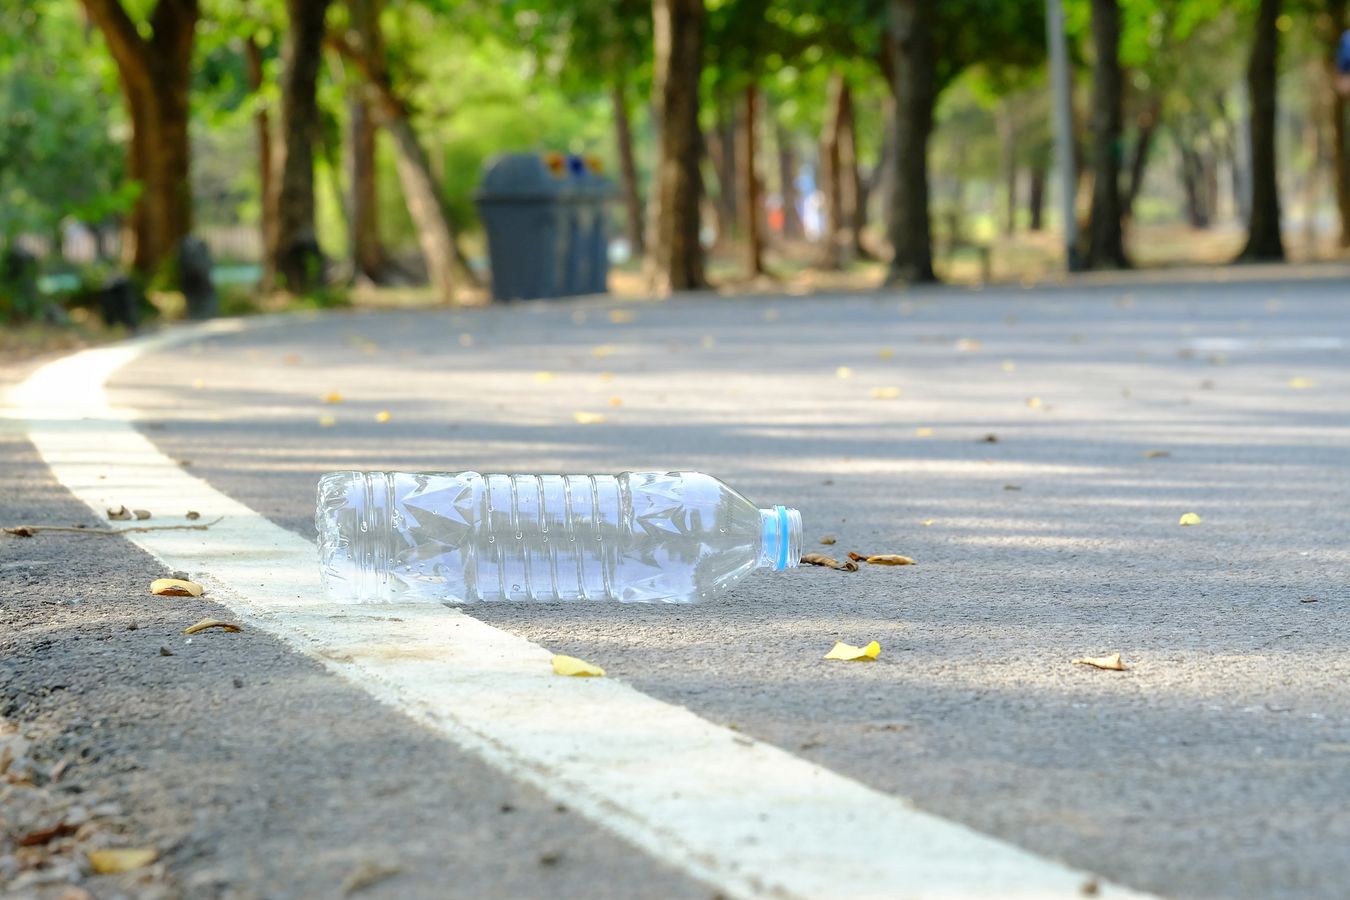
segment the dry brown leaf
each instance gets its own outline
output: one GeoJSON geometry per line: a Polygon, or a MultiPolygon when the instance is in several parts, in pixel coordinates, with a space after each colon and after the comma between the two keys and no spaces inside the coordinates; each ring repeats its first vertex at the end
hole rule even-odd
{"type": "Polygon", "coordinates": [[[867,556],[864,561],[871,565],[898,566],[915,565],[915,560],[906,556],[895,554],[881,554],[877,555],[867,556]]]}
{"type": "Polygon", "coordinates": [[[18,526],[16,527],[7,527],[3,529],[5,533],[20,537],[32,537],[36,534],[32,529],[26,526],[18,526]]]}
{"type": "Polygon", "coordinates": [[[152,594],[163,596],[186,596],[199,597],[204,594],[204,588],[199,584],[188,580],[169,578],[161,578],[152,582],[149,589],[152,594]]]}
{"type": "Polygon", "coordinates": [[[183,634],[191,635],[206,630],[216,628],[220,629],[229,633],[239,633],[242,629],[237,625],[220,620],[212,619],[203,619],[197,623],[183,630],[183,634]]]}
{"type": "Polygon", "coordinates": [[[140,848],[121,848],[90,851],[87,855],[90,865],[97,874],[116,874],[131,871],[150,864],[157,859],[158,853],[154,847],[144,847],[140,848]]]}
{"type": "Polygon", "coordinates": [[[1170,457],[1170,451],[1162,450],[1158,450],[1149,450],[1144,452],[1144,457],[1147,459],[1152,459],[1170,457]]]}
{"type": "Polygon", "coordinates": [[[996,433],[989,433],[982,437],[979,442],[992,444],[1000,442],[996,433]]]}
{"type": "Polygon", "coordinates": [[[188,511],[186,514],[186,518],[191,521],[194,521],[200,519],[201,515],[198,511],[188,511]]]}
{"type": "Polygon", "coordinates": [[[855,561],[840,562],[832,557],[823,554],[812,553],[801,556],[801,564],[814,565],[844,571],[857,571],[859,567],[855,561]]]}
{"type": "Polygon", "coordinates": [[[1128,669],[1122,662],[1120,653],[1114,653],[1107,656],[1099,657],[1086,657],[1073,659],[1071,663],[1085,665],[1105,670],[1124,671],[1128,669]]]}
{"type": "Polygon", "coordinates": [[[1022,490],[1021,485],[1011,484],[1005,484],[1002,488],[1006,491],[1018,491],[1022,490]]]}
{"type": "Polygon", "coordinates": [[[151,518],[151,514],[150,511],[142,509],[137,509],[132,511],[136,520],[146,520],[151,518]]]}
{"type": "Polygon", "coordinates": [[[57,838],[73,834],[78,830],[78,826],[69,824],[64,821],[59,822],[48,828],[32,831],[19,837],[16,842],[19,847],[30,847],[44,845],[57,838]]]}
{"type": "Polygon", "coordinates": [[[979,340],[968,338],[962,338],[957,341],[955,348],[958,352],[979,352],[982,348],[982,344],[979,340]]]}
{"type": "Polygon", "coordinates": [[[348,896],[374,884],[387,879],[402,872],[402,868],[369,861],[364,861],[351,871],[344,881],[341,889],[343,896],[348,896]]]}
{"type": "Polygon", "coordinates": [[[836,538],[833,536],[825,536],[820,539],[819,543],[822,545],[834,545],[836,542],[836,538]]]}
{"type": "Polygon", "coordinates": [[[134,514],[124,506],[121,506],[116,509],[109,508],[107,511],[107,516],[109,520],[118,521],[131,520],[134,514]]]}

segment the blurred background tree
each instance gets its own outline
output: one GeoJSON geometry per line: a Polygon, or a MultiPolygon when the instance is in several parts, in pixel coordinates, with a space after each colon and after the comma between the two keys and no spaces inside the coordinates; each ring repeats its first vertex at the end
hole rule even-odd
{"type": "MultiPolygon", "coordinates": [[[[391,290],[445,304],[480,300],[486,250],[472,195],[486,163],[498,152],[577,153],[614,180],[615,287],[631,291],[767,284],[765,277],[816,286],[1036,277],[1062,268],[1043,0],[350,0],[29,0],[0,9],[0,238],[7,254],[36,256],[47,294],[87,292],[110,269],[123,268],[148,285],[172,286],[177,245],[190,234],[204,239],[215,257],[217,278],[258,306],[273,289],[327,297],[325,283],[391,290]]],[[[1350,247],[1350,169],[1345,100],[1333,93],[1333,48],[1347,24],[1347,0],[1063,0],[1072,63],[1077,210],[1088,263],[1107,266],[1330,258],[1350,247]]],[[[26,314],[8,300],[0,316],[26,314]]]]}

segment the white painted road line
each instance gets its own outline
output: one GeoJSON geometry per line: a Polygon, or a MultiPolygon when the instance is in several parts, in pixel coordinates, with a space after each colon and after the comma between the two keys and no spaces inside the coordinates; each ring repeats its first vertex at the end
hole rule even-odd
{"type": "MultiPolygon", "coordinates": [[[[131,413],[110,408],[103,387],[114,371],[145,353],[240,328],[225,322],[185,328],[68,357],[45,366],[10,393],[7,415],[25,422],[29,437],[60,483],[98,514],[126,502],[158,512],[197,510],[205,521],[221,518],[209,531],[161,531],[127,536],[172,569],[187,570],[208,587],[208,597],[229,607],[249,626],[270,632],[378,698],[655,856],[733,896],[821,898],[1077,898],[1093,877],[916,809],[901,800],[700,718],[684,708],[658,701],[612,678],[572,679],[552,675],[548,650],[445,606],[336,606],[323,602],[314,546],[184,471],[131,426],[131,413]]],[[[1111,898],[1146,896],[1098,881],[1097,896],[1111,898]]]]}

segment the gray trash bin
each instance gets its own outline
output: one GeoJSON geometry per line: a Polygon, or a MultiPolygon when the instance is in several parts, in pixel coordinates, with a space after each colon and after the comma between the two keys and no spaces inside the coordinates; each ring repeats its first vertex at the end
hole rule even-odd
{"type": "Polygon", "coordinates": [[[534,299],[560,296],[564,291],[565,260],[568,250],[568,213],[575,190],[562,166],[556,174],[537,154],[506,154],[491,159],[474,198],[486,231],[492,276],[492,292],[495,300],[534,299]]]}
{"type": "Polygon", "coordinates": [[[587,294],[607,293],[607,279],[609,264],[609,206],[616,193],[611,181],[595,172],[579,158],[573,157],[575,161],[569,168],[576,186],[576,241],[570,253],[575,257],[575,280],[568,283],[570,293],[587,294]]]}
{"type": "Polygon", "coordinates": [[[494,300],[531,299],[606,292],[608,270],[608,205],[615,193],[611,182],[593,172],[581,157],[554,155],[549,160],[533,154],[507,154],[490,160],[475,198],[486,231],[491,264],[494,300]]]}

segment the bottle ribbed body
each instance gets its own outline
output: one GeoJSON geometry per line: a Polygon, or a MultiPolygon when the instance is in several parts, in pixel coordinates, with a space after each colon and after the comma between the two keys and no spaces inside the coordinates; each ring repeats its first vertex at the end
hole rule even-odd
{"type": "Polygon", "coordinates": [[[329,597],[344,602],[434,601],[439,602],[613,600],[632,602],[692,602],[718,595],[757,567],[786,568],[800,557],[800,519],[794,510],[762,510],[716,479],[699,473],[626,473],[619,475],[333,472],[320,479],[316,512],[321,569],[329,597]]]}

